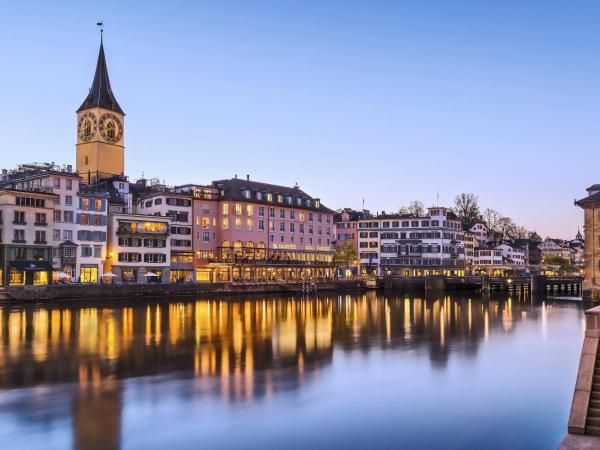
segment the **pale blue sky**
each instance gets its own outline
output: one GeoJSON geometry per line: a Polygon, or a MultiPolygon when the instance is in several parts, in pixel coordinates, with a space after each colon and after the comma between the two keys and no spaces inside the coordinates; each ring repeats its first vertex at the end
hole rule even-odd
{"type": "Polygon", "coordinates": [[[371,211],[390,211],[415,198],[431,205],[439,191],[441,204],[450,204],[456,192],[477,192],[484,207],[493,207],[543,235],[572,237],[581,223],[583,213],[572,205],[589,184],[600,182],[599,160],[600,64],[600,2],[566,2],[352,1],[128,2],[19,2],[0,0],[0,128],[4,168],[31,161],[74,163],[75,113],[91,83],[98,50],[97,19],[105,20],[105,46],[113,90],[126,115],[126,171],[133,180],[141,174],[166,180],[168,184],[205,183],[236,174],[267,182],[300,186],[332,208],[361,206],[362,197],[371,211]]]}

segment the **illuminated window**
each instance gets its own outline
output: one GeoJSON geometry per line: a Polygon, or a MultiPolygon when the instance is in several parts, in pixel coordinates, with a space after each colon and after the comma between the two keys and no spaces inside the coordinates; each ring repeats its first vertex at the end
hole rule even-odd
{"type": "Polygon", "coordinates": [[[299,212],[299,219],[300,221],[304,221],[305,220],[305,216],[304,212],[299,212]]]}
{"type": "Polygon", "coordinates": [[[224,229],[228,229],[229,227],[229,222],[228,218],[223,218],[222,223],[223,230],[224,229]]]}
{"type": "Polygon", "coordinates": [[[209,228],[210,222],[210,218],[204,217],[202,219],[202,228],[206,229],[209,228]]]}
{"type": "Polygon", "coordinates": [[[241,229],[242,224],[242,220],[239,218],[235,218],[235,228],[237,229],[241,229]]]}
{"type": "Polygon", "coordinates": [[[281,195],[277,195],[277,202],[282,203],[283,201],[283,196],[281,195]]]}
{"type": "Polygon", "coordinates": [[[229,213],[229,207],[228,203],[223,203],[222,206],[222,214],[224,215],[228,215],[229,213]]]}
{"type": "Polygon", "coordinates": [[[267,193],[267,201],[271,202],[273,201],[273,197],[271,193],[267,193]]]}
{"type": "Polygon", "coordinates": [[[247,220],[247,228],[248,230],[252,230],[253,228],[253,219],[249,218],[247,220]]]}
{"type": "Polygon", "coordinates": [[[237,215],[241,215],[242,213],[242,205],[240,203],[236,203],[235,206],[235,214],[237,215]]]}
{"type": "Polygon", "coordinates": [[[246,205],[246,212],[248,216],[252,216],[253,214],[253,205],[246,205]]]}

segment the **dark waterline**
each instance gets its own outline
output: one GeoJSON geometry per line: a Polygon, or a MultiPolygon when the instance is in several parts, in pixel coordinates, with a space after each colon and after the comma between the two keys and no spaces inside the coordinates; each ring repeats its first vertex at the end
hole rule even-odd
{"type": "Polygon", "coordinates": [[[0,449],[58,448],[232,448],[279,449],[338,448],[555,449],[564,436],[584,329],[582,303],[500,297],[462,296],[402,296],[371,292],[353,295],[320,295],[317,299],[277,298],[134,303],[107,307],[73,306],[0,307],[0,449]]]}

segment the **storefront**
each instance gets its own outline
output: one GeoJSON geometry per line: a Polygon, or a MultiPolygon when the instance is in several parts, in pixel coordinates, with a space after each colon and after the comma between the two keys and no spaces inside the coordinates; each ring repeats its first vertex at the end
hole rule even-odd
{"type": "Polygon", "coordinates": [[[79,281],[82,283],[97,283],[99,280],[99,270],[97,265],[81,265],[80,270],[79,281]]]}
{"type": "Polygon", "coordinates": [[[52,264],[50,263],[29,262],[23,261],[12,261],[8,263],[8,277],[7,284],[12,286],[19,285],[45,285],[49,283],[52,271],[52,264]]]}

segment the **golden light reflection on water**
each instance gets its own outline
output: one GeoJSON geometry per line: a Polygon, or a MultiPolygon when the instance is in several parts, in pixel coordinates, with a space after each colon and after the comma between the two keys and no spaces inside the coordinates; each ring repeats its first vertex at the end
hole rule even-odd
{"type": "MultiPolygon", "coordinates": [[[[201,300],[188,302],[154,303],[111,308],[75,307],[0,308],[0,336],[2,340],[0,355],[0,386],[22,385],[46,382],[79,382],[90,379],[117,378],[188,371],[197,377],[220,377],[222,395],[240,399],[256,396],[256,372],[268,372],[283,367],[294,370],[300,378],[330,362],[335,348],[390,348],[413,347],[428,352],[433,363],[443,366],[451,353],[465,347],[476,348],[479,342],[490,338],[494,332],[511,332],[520,322],[528,319],[537,320],[536,313],[530,311],[530,304],[519,297],[486,301],[478,299],[384,297],[371,292],[362,295],[324,296],[314,300],[268,298],[240,301],[201,300]]],[[[543,329],[552,310],[545,303],[541,309],[543,329]]],[[[273,386],[262,386],[262,395],[273,391],[273,386]]]]}

